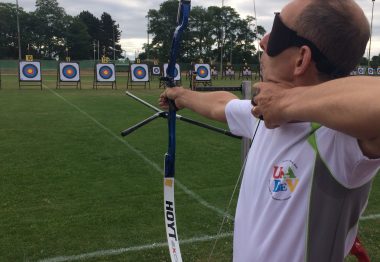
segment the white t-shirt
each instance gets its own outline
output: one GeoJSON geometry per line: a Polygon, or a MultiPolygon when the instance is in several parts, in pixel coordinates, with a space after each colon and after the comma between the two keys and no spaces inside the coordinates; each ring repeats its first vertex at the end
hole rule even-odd
{"type": "MultiPolygon", "coordinates": [[[[356,226],[358,217],[365,207],[369,190],[367,185],[376,174],[380,166],[380,159],[370,160],[362,154],[356,139],[325,127],[321,127],[313,131],[312,123],[289,123],[275,129],[268,129],[261,123],[247,157],[235,218],[234,241],[234,262],[275,261],[312,261],[309,257],[329,243],[318,243],[310,245],[313,238],[310,234],[318,235],[315,229],[316,221],[323,223],[329,223],[331,216],[340,223],[342,215],[346,216],[347,203],[340,201],[341,196],[351,197],[351,189],[362,187],[360,194],[365,201],[356,204],[356,216],[351,216],[349,228],[341,229],[351,232],[341,232],[340,237],[345,236],[343,247],[344,251],[338,249],[339,239],[333,243],[336,254],[329,256],[329,261],[336,255],[346,255],[352,246],[356,233],[356,226]],[[319,192],[324,190],[325,184],[332,190],[332,194],[319,192]],[[344,212],[329,212],[337,207],[345,208],[344,212]],[[319,201],[318,196],[327,195],[326,200],[319,201]],[[321,218],[318,213],[320,207],[327,210],[321,212],[321,218]],[[316,173],[331,173],[322,176],[316,173]],[[331,205],[336,205],[329,207],[331,197],[331,205]],[[314,140],[316,145],[312,146],[314,140]]],[[[232,133],[251,139],[259,121],[251,115],[251,105],[249,100],[236,100],[229,101],[226,107],[226,114],[229,127],[232,133]]]]}

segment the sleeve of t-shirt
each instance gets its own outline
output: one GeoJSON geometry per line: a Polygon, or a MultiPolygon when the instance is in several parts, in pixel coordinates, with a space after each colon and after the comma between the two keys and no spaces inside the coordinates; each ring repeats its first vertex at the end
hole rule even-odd
{"type": "Polygon", "coordinates": [[[380,170],[380,159],[370,159],[363,154],[359,146],[357,139],[337,131],[325,127],[321,127],[317,131],[316,135],[319,152],[322,158],[329,168],[332,174],[338,182],[347,188],[357,188],[369,182],[380,170]]]}
{"type": "Polygon", "coordinates": [[[227,120],[228,125],[231,132],[236,135],[249,138],[252,138],[253,134],[254,127],[257,120],[251,113],[252,106],[250,100],[245,100],[233,99],[226,105],[225,112],[227,120]]]}

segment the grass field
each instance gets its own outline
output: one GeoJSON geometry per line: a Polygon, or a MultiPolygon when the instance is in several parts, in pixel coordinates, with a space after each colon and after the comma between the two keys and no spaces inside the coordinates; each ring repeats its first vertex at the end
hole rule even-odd
{"type": "MultiPolygon", "coordinates": [[[[44,87],[41,92],[38,87],[24,87],[19,91],[16,75],[3,75],[0,96],[0,261],[170,261],[166,243],[163,210],[163,156],[167,149],[167,134],[166,121],[158,119],[125,138],[120,137],[120,131],[152,115],[152,111],[125,95],[125,79],[118,83],[118,90],[111,90],[108,86],[92,90],[92,76],[82,76],[82,91],[69,87],[55,90],[55,76],[51,75],[44,78],[44,87]]],[[[240,171],[240,141],[180,122],[177,126],[176,197],[177,220],[182,254],[185,261],[207,261],[214,242],[218,238],[211,261],[231,261],[233,221],[228,219],[221,235],[217,235],[225,208],[230,198],[240,171]]],[[[374,183],[370,200],[364,218],[360,224],[360,236],[373,261],[380,261],[380,177],[374,183]]],[[[160,93],[154,81],[150,90],[139,87],[133,89],[133,93],[155,105],[160,93]]],[[[182,115],[210,122],[187,111],[181,111],[182,115]]],[[[236,195],[228,213],[233,216],[237,197],[236,195]]],[[[237,86],[239,80],[229,83],[237,86]]],[[[226,128],[221,123],[211,123],[226,128]]],[[[347,261],[356,261],[350,257],[347,261]]]]}

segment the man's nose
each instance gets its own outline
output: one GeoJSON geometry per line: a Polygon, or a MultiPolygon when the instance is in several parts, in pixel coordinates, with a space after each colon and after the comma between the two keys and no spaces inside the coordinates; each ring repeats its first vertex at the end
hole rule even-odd
{"type": "Polygon", "coordinates": [[[268,41],[270,34],[271,33],[267,33],[267,35],[266,33],[262,39],[261,38],[260,45],[261,49],[265,52],[266,52],[268,41]]]}

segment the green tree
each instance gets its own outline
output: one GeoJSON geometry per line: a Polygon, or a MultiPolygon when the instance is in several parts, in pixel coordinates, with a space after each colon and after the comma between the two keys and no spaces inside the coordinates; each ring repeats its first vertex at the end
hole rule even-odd
{"type": "Polygon", "coordinates": [[[371,66],[375,68],[380,67],[380,54],[376,56],[374,56],[372,57],[371,62],[371,66]]]}
{"type": "Polygon", "coordinates": [[[112,19],[111,15],[105,12],[101,15],[101,31],[102,33],[100,39],[100,43],[103,48],[105,51],[105,55],[108,57],[113,58],[114,56],[114,50],[115,52],[115,58],[117,59],[122,57],[122,52],[121,45],[117,43],[120,41],[121,31],[118,24],[112,19]]]}
{"type": "Polygon", "coordinates": [[[161,61],[167,62],[169,58],[169,52],[171,45],[171,36],[172,36],[176,26],[177,13],[178,7],[178,0],[169,0],[162,3],[160,6],[159,10],[151,9],[148,11],[148,15],[150,27],[149,26],[148,32],[153,35],[153,39],[150,46],[150,50],[151,54],[157,54],[157,58],[161,61]]]}
{"type": "Polygon", "coordinates": [[[33,13],[38,22],[38,26],[34,28],[33,32],[36,34],[34,46],[35,45],[37,49],[40,56],[46,58],[52,58],[57,55],[64,52],[65,46],[65,39],[64,39],[66,30],[69,24],[70,17],[65,14],[64,8],[60,7],[57,0],[36,0],[36,9],[33,13]]]}
{"type": "Polygon", "coordinates": [[[91,44],[92,44],[91,37],[87,31],[87,27],[82,21],[79,17],[75,17],[71,21],[66,34],[66,45],[69,50],[69,56],[73,59],[91,59],[92,55],[91,44]]]}
{"type": "MultiPolygon", "coordinates": [[[[16,15],[17,9],[15,4],[7,3],[0,3],[0,58],[14,58],[18,56],[18,41],[17,36],[16,15]]],[[[20,13],[24,10],[19,9],[20,13]]]]}
{"type": "MultiPolygon", "coordinates": [[[[223,61],[240,62],[244,59],[248,62],[257,61],[254,43],[257,38],[265,33],[265,30],[259,26],[257,35],[253,28],[254,19],[250,16],[245,19],[241,19],[238,13],[232,8],[227,6],[222,8],[214,6],[206,8],[196,6],[191,9],[189,25],[183,36],[183,40],[181,53],[179,57],[181,62],[196,62],[201,58],[207,61],[215,62],[220,60],[221,48],[224,47],[223,57],[223,61]]],[[[171,37],[175,28],[178,5],[178,1],[174,0],[168,0],[160,5],[158,10],[151,9],[148,13],[149,23],[150,25],[148,30],[153,36],[152,44],[143,46],[145,50],[149,47],[150,56],[158,58],[162,61],[167,61],[171,44],[171,37]]],[[[145,57],[144,52],[140,57],[145,57]]]]}
{"type": "Polygon", "coordinates": [[[97,41],[100,40],[102,33],[101,23],[100,20],[91,13],[88,11],[82,11],[78,16],[81,21],[86,25],[87,29],[87,31],[93,41],[97,41]]]}
{"type": "Polygon", "coordinates": [[[212,46],[215,42],[210,32],[209,27],[213,18],[208,14],[206,9],[202,7],[195,6],[192,10],[189,25],[189,30],[188,37],[184,39],[188,45],[184,47],[186,51],[193,61],[197,61],[202,58],[203,59],[211,58],[211,54],[212,46]]]}

